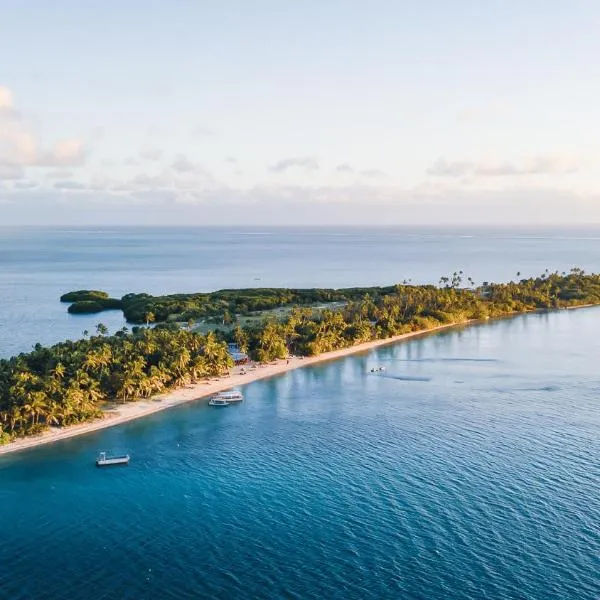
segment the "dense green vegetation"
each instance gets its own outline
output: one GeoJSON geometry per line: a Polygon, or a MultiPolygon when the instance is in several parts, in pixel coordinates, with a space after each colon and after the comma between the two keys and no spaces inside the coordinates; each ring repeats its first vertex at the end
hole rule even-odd
{"type": "Polygon", "coordinates": [[[95,290],[79,290],[63,294],[60,298],[61,302],[66,302],[73,303],[68,307],[68,312],[72,314],[95,313],[101,312],[105,310],[122,309],[123,307],[121,300],[109,297],[106,292],[95,290]]]}
{"type": "Polygon", "coordinates": [[[68,425],[92,419],[100,415],[102,403],[108,400],[125,401],[142,398],[207,377],[223,374],[232,364],[225,343],[218,341],[213,333],[203,336],[181,329],[140,329],[134,335],[122,330],[111,336],[102,335],[107,329],[99,324],[98,335],[76,341],[66,341],[47,348],[37,345],[32,352],[0,361],[0,440],[6,440],[15,435],[35,433],[50,425],[68,425]]]}
{"type": "Polygon", "coordinates": [[[97,326],[97,335],[77,341],[66,341],[47,348],[37,345],[32,352],[0,361],[0,444],[17,436],[32,434],[52,425],[67,425],[99,417],[104,402],[111,400],[123,402],[145,397],[207,377],[225,373],[232,365],[225,342],[234,341],[255,360],[266,362],[290,355],[314,355],[404,333],[429,329],[439,325],[512,314],[536,309],[557,308],[600,303],[600,276],[573,269],[569,274],[546,273],[539,277],[503,284],[485,284],[478,288],[464,286],[461,272],[442,279],[439,286],[416,286],[404,284],[386,288],[339,290],[227,290],[210,294],[167,296],[142,300],[140,309],[146,322],[164,319],[175,306],[178,315],[185,314],[187,301],[196,309],[231,311],[232,328],[202,335],[173,323],[159,324],[155,328],[135,327],[130,333],[125,327],[110,337],[102,323],[97,326]],[[238,310],[242,303],[257,310],[261,307],[292,306],[280,319],[270,317],[245,327],[235,323],[234,303],[238,310]],[[315,309],[314,302],[345,301],[337,309],[325,308],[315,309]]]}
{"type": "Polygon", "coordinates": [[[72,314],[97,313],[105,310],[122,309],[122,304],[120,300],[111,298],[100,300],[87,300],[75,302],[68,307],[68,312],[72,314]]]}
{"type": "Polygon", "coordinates": [[[109,296],[106,292],[97,290],[77,290],[79,291],[74,291],[64,294],[60,297],[60,302],[94,301],[97,300],[105,300],[109,298],[109,296]]]}
{"type": "Polygon", "coordinates": [[[73,292],[63,295],[60,299],[77,297],[77,301],[69,308],[69,312],[86,312],[78,309],[85,303],[94,301],[101,305],[109,300],[120,305],[106,305],[105,308],[122,308],[124,315],[128,322],[136,324],[171,321],[187,322],[191,320],[208,319],[228,323],[232,321],[234,315],[246,315],[282,307],[301,306],[356,300],[368,294],[375,298],[394,292],[394,286],[382,288],[378,287],[369,288],[321,289],[255,288],[251,289],[223,290],[210,293],[179,294],[156,296],[143,293],[136,294],[130,293],[117,300],[108,298],[108,294],[102,292],[105,296],[103,300],[90,298],[85,296],[86,291],[73,292]]]}

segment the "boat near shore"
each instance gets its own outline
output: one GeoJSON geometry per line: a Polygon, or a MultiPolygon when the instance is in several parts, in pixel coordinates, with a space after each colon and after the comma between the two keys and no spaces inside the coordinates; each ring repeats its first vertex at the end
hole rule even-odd
{"type": "Polygon", "coordinates": [[[211,397],[208,404],[211,406],[227,406],[233,403],[241,402],[243,399],[242,393],[236,390],[229,391],[219,392],[211,397]]]}
{"type": "Polygon", "coordinates": [[[209,401],[208,404],[211,406],[222,407],[229,406],[230,404],[227,400],[216,397],[212,397],[209,401]]]}
{"type": "Polygon", "coordinates": [[[100,452],[96,460],[96,466],[100,467],[103,466],[107,466],[126,465],[129,463],[130,457],[128,454],[124,455],[114,456],[107,456],[107,452],[100,452]]]}

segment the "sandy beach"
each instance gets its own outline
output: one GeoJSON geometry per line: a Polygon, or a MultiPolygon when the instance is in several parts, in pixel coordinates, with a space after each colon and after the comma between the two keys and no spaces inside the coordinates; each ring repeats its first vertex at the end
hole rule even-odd
{"type": "Polygon", "coordinates": [[[220,391],[238,387],[259,380],[282,374],[292,370],[358,353],[365,352],[377,347],[428,334],[455,326],[453,323],[426,330],[408,333],[390,338],[365,343],[312,357],[293,357],[288,360],[283,359],[264,365],[258,364],[245,367],[237,367],[231,370],[229,375],[210,379],[143,400],[120,404],[104,411],[103,418],[87,423],[62,428],[53,427],[39,435],[25,438],[21,438],[0,447],[0,455],[27,449],[114,426],[185,403],[206,398],[220,391]]]}

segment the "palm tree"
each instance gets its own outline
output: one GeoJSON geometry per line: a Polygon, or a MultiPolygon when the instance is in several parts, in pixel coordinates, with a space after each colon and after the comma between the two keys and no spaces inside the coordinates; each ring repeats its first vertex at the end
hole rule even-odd
{"type": "Polygon", "coordinates": [[[108,334],[108,328],[102,323],[98,323],[96,326],[96,331],[98,335],[103,336],[108,334]]]}
{"type": "Polygon", "coordinates": [[[287,348],[285,340],[279,332],[277,324],[273,321],[269,321],[265,325],[260,334],[257,346],[257,356],[259,361],[264,362],[268,362],[276,358],[285,358],[287,355],[287,348]]]}
{"type": "Polygon", "coordinates": [[[217,341],[215,334],[211,331],[209,331],[204,338],[204,343],[202,349],[202,354],[206,360],[207,365],[210,375],[220,375],[233,365],[233,361],[228,352],[226,345],[222,342],[217,341]]]}
{"type": "Polygon", "coordinates": [[[248,335],[244,329],[238,325],[234,329],[232,333],[233,339],[240,351],[246,353],[248,350],[248,346],[249,340],[248,335]]]}
{"type": "Polygon", "coordinates": [[[61,362],[57,363],[52,373],[56,379],[60,381],[64,377],[66,370],[64,365],[61,362]]]}

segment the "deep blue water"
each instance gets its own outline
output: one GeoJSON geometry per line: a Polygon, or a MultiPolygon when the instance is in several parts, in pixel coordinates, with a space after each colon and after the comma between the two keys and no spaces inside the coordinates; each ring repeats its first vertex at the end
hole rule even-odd
{"type": "Polygon", "coordinates": [[[0,599],[170,599],[199,598],[457,599],[596,600],[600,597],[600,377],[598,370],[600,308],[529,315],[442,333],[247,385],[243,405],[213,410],[203,400],[118,427],[13,456],[0,457],[0,599]],[[130,452],[132,461],[129,467],[99,470],[92,463],[99,449],[130,452]],[[373,365],[386,365],[382,375],[368,372],[373,365]]]}
{"type": "MultiPolygon", "coordinates": [[[[200,401],[115,428],[0,459],[0,600],[245,598],[410,599],[600,599],[600,377],[598,371],[600,308],[525,316],[447,332],[248,385],[244,404],[218,411],[200,401]],[[92,465],[97,451],[130,452],[133,462],[126,468],[99,470],[92,465]],[[387,366],[382,374],[368,373],[375,364],[387,366]]],[[[101,320],[114,330],[124,324],[119,313],[73,318],[57,300],[64,291],[95,286],[117,295],[132,291],[161,293],[249,286],[340,286],[388,284],[406,279],[431,283],[459,268],[476,280],[504,280],[577,266],[600,271],[600,230],[522,231],[403,229],[348,229],[222,230],[195,228],[84,230],[0,228],[0,357],[79,334],[101,320]]]]}
{"type": "Polygon", "coordinates": [[[600,270],[600,228],[557,230],[485,230],[469,227],[463,229],[385,228],[374,229],[322,228],[245,229],[175,228],[90,228],[84,229],[0,228],[0,357],[29,350],[35,342],[49,344],[68,338],[79,338],[84,329],[92,330],[100,320],[114,330],[125,324],[119,311],[91,316],[69,316],[58,298],[66,291],[83,288],[101,288],[119,297],[128,292],[172,293],[216,290],[221,288],[269,286],[311,287],[339,287],[361,285],[389,285],[407,279],[422,283],[437,283],[440,277],[461,269],[477,282],[515,279],[518,271],[524,276],[538,275],[547,268],[562,271],[578,265],[589,271],[600,270]]]}

